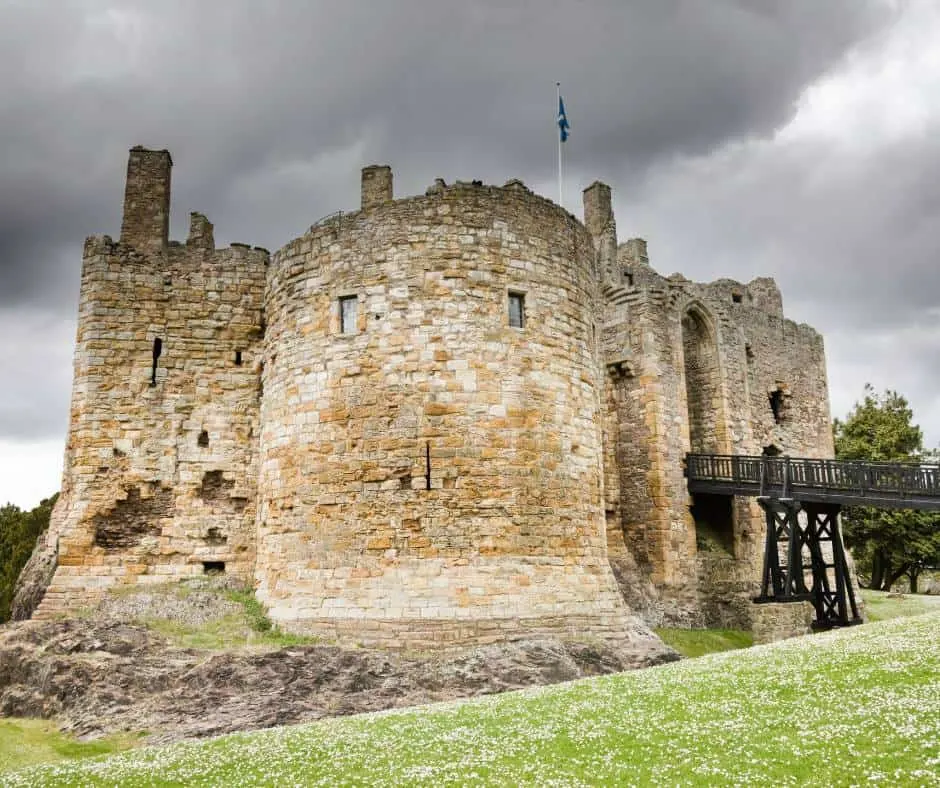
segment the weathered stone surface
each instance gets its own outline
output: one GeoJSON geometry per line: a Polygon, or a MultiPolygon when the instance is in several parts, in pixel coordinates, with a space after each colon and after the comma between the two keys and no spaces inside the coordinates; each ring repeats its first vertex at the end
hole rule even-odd
{"type": "Polygon", "coordinates": [[[105,589],[222,571],[253,584],[270,614],[285,629],[389,648],[429,648],[505,640],[508,632],[617,639],[632,627],[631,606],[651,622],[749,627],[759,574],[764,519],[753,500],[690,500],[681,468],[687,451],[758,454],[765,449],[811,457],[832,456],[823,344],[817,332],[784,318],[779,290],[770,278],[700,284],[654,272],[642,238],[619,245],[609,186],[597,182],[585,191],[585,223],[513,180],[504,187],[438,180],[424,196],[393,200],[391,168],[371,165],[362,171],[362,210],[330,216],[273,255],[238,243],[217,251],[209,219],[193,212],[186,245],[168,240],[170,154],[134,148],[130,155],[121,242],[97,235],[85,243],[70,425],[61,495],[46,536],[23,576],[15,610],[29,616],[54,566],[37,618],[96,601],[105,589]]]}
{"type": "Polygon", "coordinates": [[[0,629],[0,715],[56,718],[64,729],[84,737],[124,731],[147,731],[150,742],[162,742],[314,720],[322,718],[492,693],[653,665],[679,658],[641,626],[636,633],[646,644],[646,648],[625,650],[600,643],[590,645],[553,639],[520,640],[421,658],[327,646],[297,646],[276,651],[211,653],[173,648],[140,626],[100,621],[22,622],[0,629]]]}
{"type": "Polygon", "coordinates": [[[55,572],[57,555],[55,546],[48,544],[48,530],[40,535],[32,554],[18,577],[11,606],[11,619],[15,621],[27,619],[31,617],[42,600],[55,572]]]}
{"type": "Polygon", "coordinates": [[[795,603],[765,603],[753,606],[751,613],[753,637],[756,645],[808,634],[811,630],[811,625],[814,615],[814,608],[810,602],[797,602],[795,603]]]}

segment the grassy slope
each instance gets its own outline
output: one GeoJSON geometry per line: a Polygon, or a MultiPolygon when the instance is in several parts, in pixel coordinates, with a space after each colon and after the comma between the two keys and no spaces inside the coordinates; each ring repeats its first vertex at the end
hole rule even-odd
{"type": "Polygon", "coordinates": [[[707,654],[749,647],[753,645],[753,634],[744,631],[725,629],[705,629],[701,630],[687,629],[659,628],[654,631],[668,645],[685,657],[693,658],[703,656],[707,654]]]}
{"type": "Polygon", "coordinates": [[[920,615],[932,611],[940,610],[940,596],[894,594],[866,589],[862,589],[861,593],[865,604],[867,618],[871,621],[878,621],[887,620],[899,617],[920,615]]]}
{"type": "Polygon", "coordinates": [[[136,740],[132,736],[104,738],[92,741],[82,742],[59,732],[55,722],[47,720],[7,718],[0,720],[0,772],[41,763],[49,763],[65,759],[85,758],[113,753],[132,747],[136,740]]]}
{"type": "Polygon", "coordinates": [[[823,785],[861,783],[940,786],[940,656],[937,652],[940,612],[685,661],[657,668],[463,702],[347,718],[136,751],[101,760],[94,759],[0,776],[0,785],[319,784],[680,784],[823,785]]]}

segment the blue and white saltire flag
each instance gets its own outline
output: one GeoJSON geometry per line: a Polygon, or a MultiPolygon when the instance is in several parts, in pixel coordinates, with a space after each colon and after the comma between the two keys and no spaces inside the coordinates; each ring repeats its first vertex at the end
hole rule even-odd
{"type": "Polygon", "coordinates": [[[559,107],[557,121],[560,133],[560,141],[564,142],[568,139],[570,126],[567,119],[563,99],[559,94],[559,107]]]}

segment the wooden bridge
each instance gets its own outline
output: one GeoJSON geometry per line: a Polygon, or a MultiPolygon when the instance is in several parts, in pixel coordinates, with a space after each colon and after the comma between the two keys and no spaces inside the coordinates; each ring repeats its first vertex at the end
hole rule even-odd
{"type": "Polygon", "coordinates": [[[812,602],[816,611],[815,626],[820,629],[861,623],[838,525],[838,515],[843,505],[940,511],[940,465],[878,463],[769,456],[688,454],[685,469],[690,494],[701,494],[756,497],[764,510],[767,523],[761,593],[755,602],[812,602]]]}

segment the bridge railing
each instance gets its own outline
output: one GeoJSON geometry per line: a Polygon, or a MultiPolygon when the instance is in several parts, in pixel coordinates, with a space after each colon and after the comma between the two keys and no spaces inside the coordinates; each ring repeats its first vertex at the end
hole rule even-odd
{"type": "Polygon", "coordinates": [[[688,454],[686,464],[686,474],[690,482],[701,482],[749,488],[751,494],[765,494],[786,495],[796,489],[810,489],[821,492],[848,493],[857,497],[940,498],[940,466],[912,463],[881,463],[784,457],[688,454]]]}

